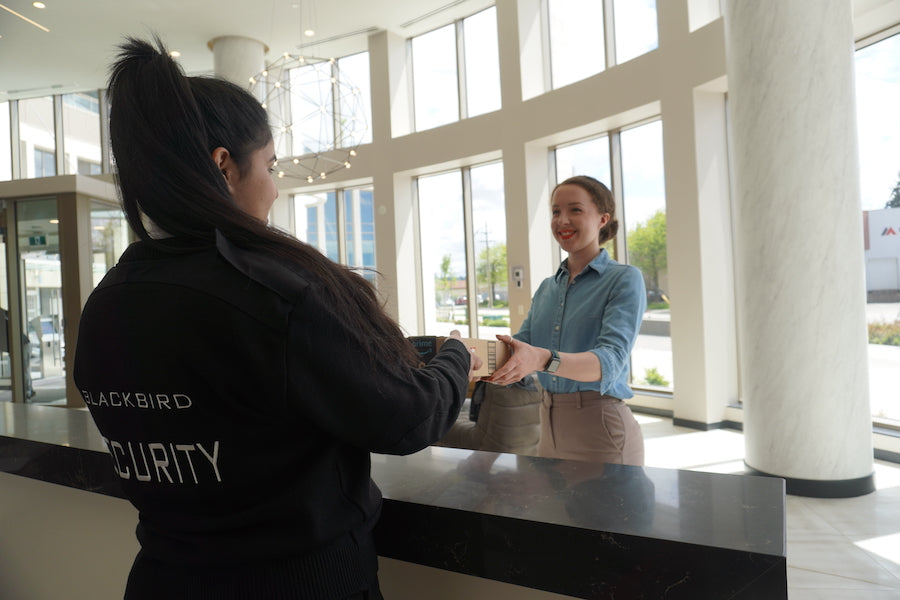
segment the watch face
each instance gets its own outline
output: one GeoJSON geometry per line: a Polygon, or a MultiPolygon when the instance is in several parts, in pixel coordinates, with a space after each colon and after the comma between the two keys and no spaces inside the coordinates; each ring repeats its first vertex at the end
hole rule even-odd
{"type": "Polygon", "coordinates": [[[551,357],[544,369],[544,372],[551,373],[555,373],[558,368],[560,363],[560,359],[558,353],[554,351],[551,351],[551,357]]]}

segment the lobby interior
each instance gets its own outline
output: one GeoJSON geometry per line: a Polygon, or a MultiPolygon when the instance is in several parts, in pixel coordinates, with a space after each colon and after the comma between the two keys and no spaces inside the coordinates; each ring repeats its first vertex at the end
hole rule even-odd
{"type": "MultiPolygon", "coordinates": [[[[900,321],[900,304],[866,302],[862,218],[867,171],[859,168],[863,142],[819,151],[833,141],[850,139],[845,122],[856,123],[853,57],[872,47],[900,40],[900,0],[833,0],[826,11],[842,15],[825,23],[813,17],[825,9],[794,1],[768,11],[795,29],[781,30],[759,14],[739,14],[732,0],[641,1],[643,49],[629,48],[615,22],[627,14],[622,0],[598,2],[600,22],[554,31],[550,16],[568,7],[562,0],[476,0],[420,2],[275,0],[249,7],[244,3],[152,3],[136,12],[98,1],[41,9],[19,0],[6,5],[51,31],[46,32],[8,12],[0,23],[0,71],[11,74],[0,95],[0,135],[9,134],[11,151],[0,155],[0,191],[8,234],[1,298],[8,310],[8,331],[23,330],[30,343],[7,343],[0,401],[85,410],[68,377],[78,310],[103,269],[112,265],[128,240],[116,203],[106,139],[102,87],[115,44],[125,35],[159,34],[188,72],[250,79],[285,52],[347,59],[345,72],[365,81],[367,130],[352,137],[351,167],[308,178],[286,169],[270,220],[344,263],[375,268],[386,306],[409,335],[441,335],[454,326],[473,338],[516,330],[527,312],[532,292],[562,258],[549,233],[547,198],[555,182],[578,170],[609,180],[624,218],[624,232],[611,249],[622,262],[638,256],[628,239],[662,210],[667,266],[646,281],[666,298],[647,314],[632,367],[635,397],[629,401],[644,429],[648,467],[783,476],[788,482],[785,534],[790,598],[891,598],[900,594],[900,405],[896,391],[900,360],[891,347],[864,343],[866,322],[900,321]],[[451,38],[455,116],[446,117],[439,99],[428,108],[416,83],[428,34],[440,31],[451,38]],[[605,42],[594,67],[553,59],[553,35],[584,34],[593,28],[605,42]],[[62,125],[74,109],[71,100],[84,94],[96,118],[97,152],[79,162],[80,133],[62,125]],[[505,277],[496,287],[485,287],[477,266],[488,234],[504,249],[505,277]],[[32,287],[15,269],[49,253],[40,236],[57,255],[56,280],[32,287]],[[465,28],[485,16],[496,37],[491,57],[472,56],[465,28]],[[845,93],[828,97],[797,95],[820,80],[845,93]],[[772,81],[779,103],[753,94],[759,81],[772,81]],[[810,185],[808,172],[833,171],[847,176],[810,185]],[[791,52],[807,77],[785,72],[784,53],[791,52]],[[31,228],[49,212],[61,222],[48,232],[31,228]],[[41,115],[50,114],[40,138],[27,115],[41,115]],[[448,254],[456,276],[442,279],[438,263],[448,254]],[[823,33],[847,30],[846,45],[823,33]],[[840,251],[820,260],[824,242],[840,251]],[[482,71],[496,89],[483,95],[482,71]],[[773,154],[782,168],[760,166],[773,154]],[[100,221],[115,233],[97,236],[100,221]]],[[[884,130],[900,131],[896,118],[884,130]]]]}

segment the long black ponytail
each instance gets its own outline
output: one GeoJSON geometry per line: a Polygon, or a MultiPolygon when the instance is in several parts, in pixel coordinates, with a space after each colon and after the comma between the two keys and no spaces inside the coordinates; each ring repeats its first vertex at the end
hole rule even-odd
{"type": "Polygon", "coordinates": [[[157,37],[154,43],[127,37],[114,64],[109,81],[110,139],[118,173],[118,186],[126,218],[138,237],[152,243],[154,236],[147,228],[146,217],[159,229],[176,238],[214,241],[217,230],[236,246],[285,258],[298,266],[320,283],[336,313],[341,316],[374,361],[379,356],[397,357],[397,367],[416,365],[418,356],[395,322],[385,312],[371,283],[351,269],[335,263],[314,248],[242,211],[234,202],[226,182],[210,155],[217,146],[227,148],[241,170],[251,153],[272,140],[266,112],[252,95],[232,83],[216,78],[186,77],[157,37]]]}

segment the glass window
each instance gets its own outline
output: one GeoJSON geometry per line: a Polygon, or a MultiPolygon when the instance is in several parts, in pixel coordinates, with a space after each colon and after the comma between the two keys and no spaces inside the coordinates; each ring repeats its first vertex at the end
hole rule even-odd
{"type": "Polygon", "coordinates": [[[300,239],[317,248],[330,259],[336,262],[340,262],[338,239],[336,196],[335,192],[326,192],[311,194],[300,194],[294,195],[295,211],[295,235],[300,239]]]}
{"type": "Polygon", "coordinates": [[[85,92],[63,95],[63,125],[64,145],[66,154],[65,167],[65,174],[75,173],[87,175],[100,174],[101,154],[99,102],[99,92],[85,92]]]}
{"type": "Polygon", "coordinates": [[[19,132],[22,151],[21,177],[25,178],[42,177],[56,174],[55,163],[55,154],[56,148],[54,123],[53,98],[49,96],[18,101],[19,117],[19,132]]]}
{"type": "Polygon", "coordinates": [[[34,148],[34,158],[33,177],[46,177],[56,175],[55,152],[38,148],[34,148]]]}
{"type": "Polygon", "coordinates": [[[352,147],[365,143],[372,143],[372,131],[371,90],[368,52],[364,52],[342,58],[338,60],[339,77],[342,81],[340,102],[341,120],[343,131],[342,139],[345,147],[352,147]]]}
{"type": "Polygon", "coordinates": [[[603,2],[596,0],[548,0],[550,58],[552,87],[556,89],[599,73],[605,69],[605,59],[603,2]]]}
{"type": "Polygon", "coordinates": [[[375,237],[373,191],[371,187],[344,190],[343,194],[344,202],[344,214],[347,266],[366,268],[370,270],[362,273],[365,277],[374,282],[374,273],[370,271],[376,269],[375,254],[375,237]]]}
{"type": "Polygon", "coordinates": [[[510,319],[508,289],[509,280],[507,258],[505,201],[502,163],[498,162],[470,169],[476,281],[476,305],[478,324],[478,337],[484,339],[494,339],[495,334],[510,334],[510,319]]]}
{"type": "Polygon", "coordinates": [[[616,62],[620,64],[655,49],[658,45],[656,0],[614,0],[614,13],[616,62]]]}
{"type": "Polygon", "coordinates": [[[465,337],[469,337],[467,295],[467,275],[462,179],[460,170],[442,174],[422,177],[417,179],[421,256],[421,266],[425,327],[424,335],[446,336],[454,329],[458,329],[465,337]]]}
{"type": "Polygon", "coordinates": [[[459,120],[459,101],[455,25],[451,24],[423,35],[411,39],[415,128],[419,131],[429,129],[459,120]]]}
{"type": "Polygon", "coordinates": [[[110,268],[114,266],[129,243],[129,233],[128,225],[123,211],[117,206],[92,200],[91,205],[92,247],[92,263],[93,285],[97,285],[110,268]]]}
{"type": "Polygon", "coordinates": [[[648,306],[643,321],[642,330],[632,354],[632,380],[635,386],[671,390],[674,384],[670,329],[666,240],[666,211],[661,120],[646,124],[620,133],[623,182],[622,187],[624,214],[620,222],[626,233],[626,251],[629,263],[638,267],[643,272],[647,293],[648,306]]]}
{"type": "Polygon", "coordinates": [[[290,90],[290,108],[292,117],[292,155],[297,156],[325,151],[334,148],[334,136],[332,70],[330,62],[325,61],[289,70],[290,90]]]}
{"type": "Polygon", "coordinates": [[[900,118],[896,109],[900,104],[900,35],[895,35],[856,52],[856,88],[862,208],[864,212],[865,252],[869,346],[869,381],[871,410],[874,418],[900,422],[900,396],[897,392],[900,372],[900,160],[900,118]]]}
{"type": "Polygon", "coordinates": [[[7,181],[12,179],[11,131],[9,117],[10,113],[9,102],[5,101],[0,103],[0,181],[7,181]]]}
{"type": "Polygon", "coordinates": [[[557,183],[561,182],[570,177],[577,175],[589,175],[599,180],[611,188],[609,142],[607,135],[590,140],[560,147],[555,150],[556,171],[557,183]]]}
{"type": "Polygon", "coordinates": [[[501,106],[499,59],[496,8],[492,7],[463,20],[463,28],[466,81],[466,113],[470,117],[498,110],[501,106]]]}

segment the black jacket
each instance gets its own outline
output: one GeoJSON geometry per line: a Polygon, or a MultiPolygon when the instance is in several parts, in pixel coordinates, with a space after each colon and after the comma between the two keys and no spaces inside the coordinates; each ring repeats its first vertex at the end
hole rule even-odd
{"type": "Polygon", "coordinates": [[[425,368],[400,368],[390,355],[371,361],[362,353],[362,341],[331,308],[316,283],[283,261],[237,248],[219,234],[215,247],[173,240],[133,243],[90,296],[82,314],[74,368],[74,379],[109,449],[126,495],[141,513],[137,533],[142,548],[128,587],[134,598],[136,585],[169,586],[198,585],[197,597],[205,597],[203,575],[213,582],[231,581],[229,595],[242,585],[284,586],[286,597],[338,598],[365,587],[374,575],[375,559],[370,533],[380,511],[381,494],[370,478],[370,452],[408,455],[440,439],[455,421],[466,392],[470,356],[462,343],[448,342],[425,368]]]}

